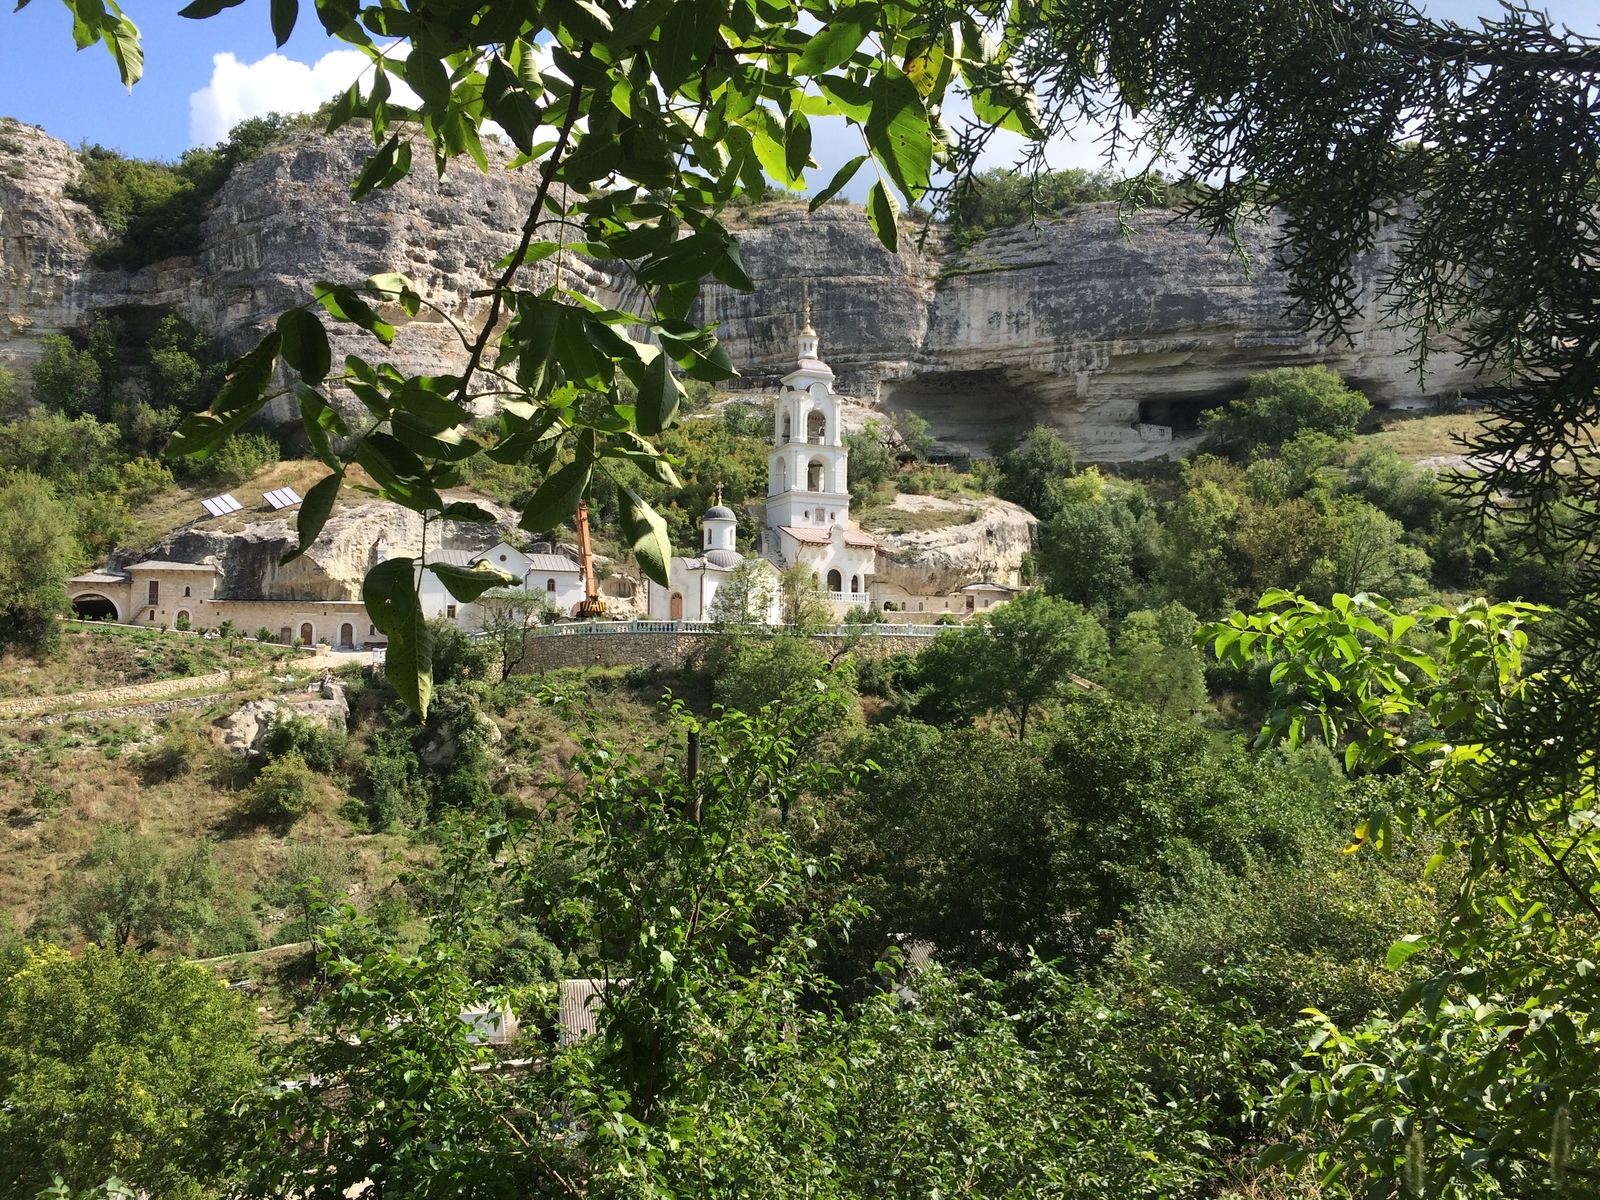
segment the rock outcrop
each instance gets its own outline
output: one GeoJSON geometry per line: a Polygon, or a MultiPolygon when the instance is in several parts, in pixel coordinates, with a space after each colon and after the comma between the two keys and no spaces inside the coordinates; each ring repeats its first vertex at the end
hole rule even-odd
{"type": "Polygon", "coordinates": [[[265,740],[274,720],[287,716],[302,719],[329,730],[343,732],[348,722],[349,710],[343,686],[336,681],[327,681],[316,696],[292,699],[266,699],[248,702],[233,713],[218,720],[215,724],[224,746],[232,752],[248,758],[259,758],[265,754],[265,740]]]}
{"type": "MultiPolygon", "coordinates": [[[[1138,216],[1126,238],[1111,205],[1091,205],[1038,227],[998,232],[961,251],[907,232],[897,255],[880,247],[858,206],[830,203],[814,214],[788,201],[756,210],[740,222],[742,256],[756,289],[748,295],[708,282],[700,314],[718,325],[747,388],[767,387],[791,366],[795,327],[807,302],[842,391],[875,405],[917,411],[954,452],[982,451],[996,431],[1046,422],[1061,429],[1087,458],[1134,458],[1162,451],[1171,431],[1193,427],[1200,408],[1239,393],[1250,373],[1277,366],[1327,363],[1381,404],[1399,404],[1471,387],[1472,379],[1441,353],[1425,393],[1413,379],[1402,337],[1377,322],[1374,280],[1392,248],[1381,245],[1365,264],[1368,321],[1349,345],[1325,345],[1303,332],[1291,314],[1283,273],[1273,266],[1271,227],[1245,230],[1250,268],[1200,231],[1157,212],[1138,216]]],[[[440,181],[419,153],[416,171],[395,187],[352,204],[346,188],[373,147],[360,130],[297,134],[233,175],[210,205],[199,254],[127,273],[96,268],[89,249],[103,233],[91,213],[63,192],[78,167],[72,150],[38,130],[13,122],[0,124],[0,360],[27,369],[41,335],[77,326],[94,310],[176,309],[231,350],[251,345],[281,309],[305,301],[317,279],[357,280],[379,271],[405,271],[444,313],[386,314],[402,329],[394,346],[380,355],[404,368],[449,374],[466,360],[454,323],[471,334],[481,322],[489,267],[513,246],[536,186],[530,171],[505,171],[510,152],[493,146],[487,175],[461,162],[440,181]]],[[[569,257],[530,269],[531,282],[554,280],[607,304],[633,301],[633,284],[608,264],[569,257]]],[[[381,354],[376,342],[335,328],[335,353],[381,354]]]]}
{"type": "Polygon", "coordinates": [[[876,561],[876,579],[918,596],[947,594],[972,581],[1008,582],[1016,579],[1025,555],[1032,548],[1037,518],[1021,506],[991,497],[980,500],[952,500],[939,497],[901,494],[895,497],[895,507],[914,514],[950,513],[951,523],[941,527],[901,533],[872,531],[880,546],[876,561]]]}
{"type": "MultiPolygon", "coordinates": [[[[421,515],[386,501],[378,500],[337,508],[308,552],[284,565],[279,560],[298,540],[287,519],[240,521],[224,518],[192,523],[172,533],[151,549],[115,551],[107,566],[117,571],[142,558],[216,564],[224,572],[216,594],[218,599],[255,599],[325,601],[358,599],[366,570],[387,557],[417,557],[423,549],[421,515]]],[[[515,526],[515,515],[477,498],[476,502],[495,513],[497,524],[435,523],[429,530],[429,546],[476,551],[488,549],[515,526]]]]}

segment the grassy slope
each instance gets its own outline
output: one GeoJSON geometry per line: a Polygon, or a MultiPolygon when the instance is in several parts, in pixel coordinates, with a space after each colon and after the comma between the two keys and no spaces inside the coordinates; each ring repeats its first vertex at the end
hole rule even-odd
{"type": "Polygon", "coordinates": [[[8,653],[0,657],[0,697],[65,696],[78,692],[204,675],[224,668],[236,673],[291,660],[291,654],[283,648],[236,641],[228,644],[194,635],[112,627],[98,628],[87,625],[68,625],[58,652],[44,661],[8,653]]]}

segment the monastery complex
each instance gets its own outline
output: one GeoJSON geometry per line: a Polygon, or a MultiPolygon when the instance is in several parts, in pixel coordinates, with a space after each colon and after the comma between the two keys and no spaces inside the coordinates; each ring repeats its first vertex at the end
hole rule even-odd
{"type": "MultiPolygon", "coordinates": [[[[737,550],[737,514],[719,501],[704,514],[699,554],[670,559],[668,586],[646,583],[643,608],[650,620],[710,622],[731,615],[718,609],[717,595],[737,574],[745,585],[739,594],[756,609],[740,614],[744,619],[780,623],[780,575],[797,567],[810,571],[835,621],[856,607],[892,611],[898,621],[931,622],[944,615],[976,613],[1008,599],[1022,586],[1014,569],[1003,579],[977,578],[948,593],[917,595],[898,585],[877,582],[880,544],[851,520],[846,447],[834,372],[820,357],[819,336],[807,320],[797,339],[797,363],[781,380],[775,402],[764,525],[756,555],[747,558],[737,550]]],[[[227,621],[244,634],[263,631],[280,642],[354,649],[385,644],[357,594],[337,601],[218,596],[221,569],[214,561],[184,562],[150,559],[117,571],[101,569],[71,579],[68,598],[80,615],[158,627],[214,628],[227,621]]],[[[549,608],[571,614],[585,594],[581,568],[575,559],[540,546],[531,552],[504,542],[477,552],[446,548],[427,551],[423,561],[469,567],[483,562],[521,580],[523,589],[544,599],[549,608]]],[[[450,620],[469,632],[482,628],[494,592],[475,604],[458,604],[423,564],[418,581],[425,615],[450,620]]],[[[380,538],[371,550],[374,562],[389,558],[387,542],[380,538]]]]}

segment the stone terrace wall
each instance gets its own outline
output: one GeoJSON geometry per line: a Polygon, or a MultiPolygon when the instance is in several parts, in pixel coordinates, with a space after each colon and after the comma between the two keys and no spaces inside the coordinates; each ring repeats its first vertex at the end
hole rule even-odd
{"type": "Polygon", "coordinates": [[[91,708],[113,704],[122,701],[147,700],[168,696],[196,688],[220,685],[228,682],[231,674],[226,670],[219,670],[210,674],[62,695],[26,697],[0,701],[0,716],[15,717],[28,715],[66,706],[91,708]]]}

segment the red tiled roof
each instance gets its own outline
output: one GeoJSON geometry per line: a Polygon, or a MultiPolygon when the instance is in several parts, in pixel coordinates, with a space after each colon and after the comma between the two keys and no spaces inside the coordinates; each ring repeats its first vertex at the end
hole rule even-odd
{"type": "MultiPolygon", "coordinates": [[[[801,542],[816,544],[826,544],[832,541],[830,530],[819,527],[805,527],[781,526],[781,531],[801,542]]],[[[844,530],[844,540],[847,545],[861,547],[876,548],[877,543],[869,536],[856,530],[844,530]]]]}

